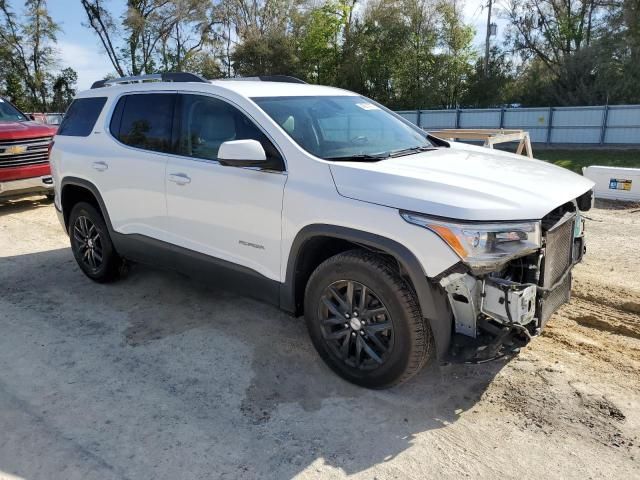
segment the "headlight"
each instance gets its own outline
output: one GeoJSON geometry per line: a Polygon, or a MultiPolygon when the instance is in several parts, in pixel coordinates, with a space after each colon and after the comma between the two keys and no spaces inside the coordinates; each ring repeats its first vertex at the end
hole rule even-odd
{"type": "Polygon", "coordinates": [[[541,246],[541,227],[540,222],[480,223],[468,223],[448,222],[409,212],[401,212],[401,216],[408,222],[431,230],[449,245],[460,258],[476,272],[489,272],[497,269],[510,260],[538,250],[541,246]]]}

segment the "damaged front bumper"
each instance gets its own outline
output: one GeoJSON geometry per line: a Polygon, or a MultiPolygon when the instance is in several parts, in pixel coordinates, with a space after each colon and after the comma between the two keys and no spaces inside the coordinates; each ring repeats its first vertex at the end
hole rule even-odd
{"type": "Polygon", "coordinates": [[[538,251],[511,261],[495,272],[476,274],[468,269],[446,275],[438,281],[447,294],[454,320],[454,332],[449,356],[451,361],[474,363],[484,362],[517,352],[535,336],[539,335],[551,315],[570,298],[571,286],[571,273],[573,266],[581,260],[585,251],[584,234],[584,220],[580,217],[579,210],[555,212],[549,219],[543,220],[544,227],[542,248],[538,251]]]}

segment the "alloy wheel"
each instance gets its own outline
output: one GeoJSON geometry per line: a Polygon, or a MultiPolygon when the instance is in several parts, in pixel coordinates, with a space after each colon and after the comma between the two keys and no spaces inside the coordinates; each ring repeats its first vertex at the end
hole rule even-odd
{"type": "Polygon", "coordinates": [[[99,269],[102,265],[103,261],[103,247],[100,235],[94,223],[87,216],[78,216],[74,224],[73,235],[75,241],[79,252],[82,263],[94,271],[99,269]]]}
{"type": "Polygon", "coordinates": [[[389,312],[376,293],[362,283],[350,280],[340,280],[326,287],[320,299],[319,316],[322,336],[333,354],[348,366],[362,370],[372,370],[384,364],[394,345],[393,324],[389,312]]]}

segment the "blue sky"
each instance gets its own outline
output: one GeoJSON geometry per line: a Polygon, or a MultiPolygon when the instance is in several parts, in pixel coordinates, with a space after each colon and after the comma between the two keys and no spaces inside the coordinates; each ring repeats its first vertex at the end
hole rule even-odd
{"type": "MultiPolygon", "coordinates": [[[[86,15],[79,0],[48,0],[49,12],[53,18],[60,26],[62,31],[58,34],[58,46],[61,68],[71,66],[78,74],[78,90],[85,90],[95,81],[114,71],[94,32],[82,24],[86,24],[86,15]]],[[[475,44],[481,49],[483,45],[486,25],[486,12],[481,9],[487,0],[466,0],[464,11],[466,21],[474,26],[476,30],[475,44]]],[[[105,4],[113,13],[115,18],[119,18],[123,14],[126,4],[126,0],[106,0],[105,4]]],[[[504,22],[496,21],[500,26],[501,34],[504,30],[504,22]]],[[[13,2],[16,7],[22,2],[13,2]]]]}
{"type": "MultiPolygon", "coordinates": [[[[110,62],[93,31],[83,25],[87,23],[86,16],[79,0],[48,0],[49,15],[60,25],[62,31],[58,35],[58,48],[61,67],[71,66],[78,74],[78,90],[88,89],[94,81],[101,79],[113,70],[110,62]]],[[[125,0],[111,0],[104,3],[119,17],[124,10],[125,0]]]]}

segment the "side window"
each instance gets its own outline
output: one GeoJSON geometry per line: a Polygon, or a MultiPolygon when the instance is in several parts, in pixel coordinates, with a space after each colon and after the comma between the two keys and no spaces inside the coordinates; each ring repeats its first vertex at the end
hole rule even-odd
{"type": "Polygon", "coordinates": [[[57,132],[57,135],[66,136],[76,136],[85,137],[90,135],[101,112],[106,102],[107,97],[94,97],[92,98],[83,98],[74,100],[69,107],[57,132]]]}
{"type": "Polygon", "coordinates": [[[233,106],[221,100],[206,96],[185,94],[180,96],[181,100],[180,117],[181,128],[178,143],[178,150],[181,155],[210,160],[217,160],[218,151],[221,144],[227,141],[251,139],[259,141],[265,150],[267,161],[266,168],[280,170],[284,170],[284,163],[277,149],[261,130],[245,115],[233,106]]]}
{"type": "Polygon", "coordinates": [[[111,120],[110,129],[113,136],[123,143],[132,147],[159,152],[172,152],[172,127],[176,95],[172,93],[160,94],[132,94],[121,97],[116,106],[111,120]]]}

